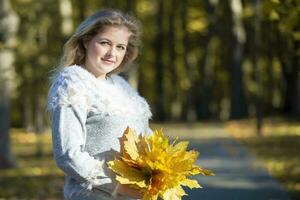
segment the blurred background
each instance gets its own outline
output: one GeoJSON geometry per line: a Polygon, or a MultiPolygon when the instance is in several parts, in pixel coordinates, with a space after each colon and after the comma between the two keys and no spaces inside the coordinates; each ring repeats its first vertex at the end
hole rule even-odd
{"type": "Polygon", "coordinates": [[[295,199],[300,199],[300,160],[298,154],[300,142],[300,0],[202,0],[153,0],[0,0],[0,169],[0,198],[9,199],[62,199],[63,175],[56,167],[52,159],[49,115],[46,110],[49,78],[61,55],[63,45],[81,21],[97,10],[107,8],[115,8],[132,14],[140,20],[142,25],[142,45],[138,59],[123,76],[148,100],[153,113],[153,126],[162,126],[166,128],[177,124],[186,135],[191,124],[196,124],[200,129],[193,134],[201,134],[201,127],[221,125],[230,135],[250,148],[265,164],[270,173],[279,180],[295,199]]]}

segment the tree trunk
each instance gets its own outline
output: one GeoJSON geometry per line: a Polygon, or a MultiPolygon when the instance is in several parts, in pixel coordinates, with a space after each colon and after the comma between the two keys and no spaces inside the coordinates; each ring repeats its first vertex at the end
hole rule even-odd
{"type": "Polygon", "coordinates": [[[231,71],[231,94],[230,119],[239,119],[247,116],[248,114],[244,88],[243,83],[242,63],[243,53],[243,48],[245,41],[245,32],[242,21],[242,4],[241,0],[231,0],[231,9],[233,17],[233,28],[234,42],[233,59],[231,71]]]}
{"type": "Polygon", "coordinates": [[[129,13],[135,14],[136,12],[135,13],[136,9],[136,0],[127,0],[127,5],[126,3],[127,8],[126,8],[129,13]]]}
{"type": "Polygon", "coordinates": [[[103,4],[103,8],[115,8],[116,6],[116,2],[117,4],[116,0],[102,0],[103,4]]]}
{"type": "Polygon", "coordinates": [[[77,0],[77,2],[79,13],[79,21],[80,21],[82,22],[86,17],[86,13],[85,15],[86,11],[86,1],[81,0],[77,0]]]}
{"type": "Polygon", "coordinates": [[[176,37],[175,33],[176,31],[175,22],[176,18],[175,14],[177,9],[177,3],[179,3],[175,0],[171,0],[168,7],[169,11],[168,25],[168,50],[169,56],[168,65],[168,69],[170,76],[171,85],[172,85],[168,102],[169,102],[170,110],[170,119],[175,120],[179,120],[180,114],[180,112],[182,108],[180,104],[180,101],[178,97],[179,93],[178,88],[179,88],[178,81],[178,77],[176,67],[176,58],[175,43],[176,37]]]}
{"type": "Polygon", "coordinates": [[[59,0],[59,4],[61,19],[61,31],[64,36],[70,36],[73,31],[73,27],[72,10],[72,4],[70,0],[59,0]]]}
{"type": "MultiPolygon", "coordinates": [[[[292,62],[285,62],[283,69],[286,83],[286,87],[284,103],[284,112],[291,116],[298,118],[300,117],[300,65],[300,61],[299,57],[296,52],[293,58],[292,57],[292,62]]],[[[300,42],[296,41],[294,44],[295,52],[299,51],[300,46],[300,42]]]]}
{"type": "Polygon", "coordinates": [[[197,88],[198,92],[195,94],[196,96],[197,107],[196,108],[197,119],[208,119],[211,115],[209,107],[209,103],[211,98],[212,82],[211,83],[212,78],[213,68],[217,45],[216,44],[216,36],[217,18],[217,14],[216,16],[218,6],[217,3],[213,4],[208,1],[207,4],[206,9],[208,12],[208,17],[209,21],[208,30],[207,36],[203,40],[203,44],[200,45],[204,47],[204,54],[203,59],[199,59],[198,64],[199,71],[201,78],[200,76],[199,84],[197,84],[197,88]]]}
{"type": "MultiPolygon", "coordinates": [[[[138,66],[136,63],[132,63],[129,69],[125,74],[126,77],[131,86],[137,90],[138,88],[139,79],[138,66]]],[[[136,13],[136,1],[134,0],[127,0],[126,3],[126,9],[128,13],[135,15],[136,13]]]]}
{"type": "Polygon", "coordinates": [[[197,115],[198,119],[208,119],[211,115],[211,113],[209,109],[209,105],[211,97],[212,81],[212,76],[214,64],[214,56],[217,47],[214,35],[212,29],[211,31],[210,29],[209,34],[205,48],[205,56],[203,62],[204,63],[200,65],[200,72],[201,76],[199,92],[199,98],[198,96],[199,105],[197,108],[197,115]]]}
{"type": "Polygon", "coordinates": [[[35,129],[35,133],[39,134],[43,133],[45,129],[44,118],[44,111],[42,95],[40,94],[36,94],[38,95],[35,95],[36,100],[35,101],[35,129]]]}
{"type": "Polygon", "coordinates": [[[186,91],[184,91],[184,94],[181,118],[183,120],[191,121],[195,121],[196,119],[196,110],[194,102],[193,93],[193,91],[195,87],[193,87],[194,81],[194,73],[192,67],[192,65],[188,57],[190,52],[191,46],[187,28],[188,19],[187,18],[188,4],[188,0],[184,0],[186,1],[180,1],[181,3],[180,15],[181,19],[180,21],[183,34],[182,32],[183,51],[182,49],[183,53],[184,68],[186,72],[186,77],[188,84],[186,91]]]}
{"type": "Polygon", "coordinates": [[[24,99],[22,107],[23,105],[23,113],[24,123],[24,127],[27,133],[28,132],[32,132],[34,131],[33,118],[33,113],[32,104],[29,93],[26,92],[30,91],[26,88],[28,88],[28,83],[24,83],[26,89],[23,89],[24,93],[23,91],[24,99]]]}
{"type": "Polygon", "coordinates": [[[158,12],[156,17],[157,29],[157,34],[155,40],[155,85],[155,99],[155,118],[159,121],[164,121],[165,119],[165,113],[164,96],[165,98],[164,89],[164,76],[163,53],[163,43],[164,39],[163,28],[163,18],[164,20],[163,13],[163,9],[164,7],[163,0],[158,0],[158,9],[157,7],[158,12]]]}
{"type": "Polygon", "coordinates": [[[41,95],[40,94],[36,94],[35,97],[35,133],[38,134],[37,138],[36,147],[36,151],[35,155],[39,157],[43,156],[43,144],[41,140],[40,134],[44,133],[45,128],[43,110],[42,100],[43,100],[41,95]]]}
{"type": "MultiPolygon", "coordinates": [[[[294,61],[295,75],[295,84],[296,86],[295,91],[296,95],[295,96],[294,103],[292,104],[294,108],[294,116],[298,119],[300,119],[300,58],[299,54],[295,53],[294,56],[294,61]]],[[[300,42],[299,40],[295,42],[295,52],[299,52],[300,48],[300,42]]]]}
{"type": "Polygon", "coordinates": [[[13,48],[15,44],[14,38],[16,34],[18,26],[18,18],[12,9],[9,0],[0,0],[0,37],[0,44],[4,46],[0,51],[0,58],[1,62],[0,69],[0,128],[0,168],[8,168],[15,167],[16,163],[15,159],[11,152],[9,135],[10,121],[10,95],[14,87],[14,60],[15,60],[13,48]]]}
{"type": "Polygon", "coordinates": [[[262,98],[263,100],[262,87],[262,80],[260,74],[261,74],[259,66],[260,48],[260,41],[261,35],[260,31],[261,11],[261,4],[260,0],[256,0],[255,3],[255,13],[256,17],[254,27],[255,34],[254,49],[254,70],[256,82],[256,89],[257,87],[256,96],[256,101],[255,105],[256,109],[256,128],[257,134],[258,136],[262,136],[263,116],[263,105],[262,98]]]}

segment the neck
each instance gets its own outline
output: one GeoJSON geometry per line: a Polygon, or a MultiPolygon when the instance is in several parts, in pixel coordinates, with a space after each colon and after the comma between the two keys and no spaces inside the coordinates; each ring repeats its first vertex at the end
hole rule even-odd
{"type": "Polygon", "coordinates": [[[104,75],[96,76],[97,79],[102,80],[106,80],[107,78],[106,74],[102,74],[104,75]]]}
{"type": "Polygon", "coordinates": [[[105,80],[106,78],[106,73],[101,73],[96,70],[87,66],[89,65],[86,63],[85,64],[83,67],[92,74],[98,79],[101,80],[105,80]]]}

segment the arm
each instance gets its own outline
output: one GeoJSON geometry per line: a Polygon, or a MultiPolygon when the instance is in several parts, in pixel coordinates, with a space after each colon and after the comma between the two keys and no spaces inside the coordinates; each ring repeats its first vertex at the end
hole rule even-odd
{"type": "Polygon", "coordinates": [[[105,174],[103,168],[105,164],[104,161],[100,161],[95,159],[86,152],[84,151],[85,135],[86,134],[85,125],[86,112],[84,109],[77,106],[68,106],[64,105],[62,106],[58,106],[53,110],[52,115],[52,135],[54,156],[57,164],[66,174],[70,175],[80,182],[87,182],[89,189],[93,186],[100,185],[106,182],[108,178],[105,174]]]}
{"type": "Polygon", "coordinates": [[[120,194],[131,197],[132,198],[138,199],[142,199],[143,198],[143,194],[138,190],[130,187],[126,185],[118,184],[117,185],[115,189],[112,194],[113,197],[115,197],[119,194],[120,194]]]}
{"type": "MultiPolygon", "coordinates": [[[[88,182],[90,188],[94,186],[98,186],[106,182],[108,178],[104,173],[103,168],[106,166],[105,163],[96,160],[87,153],[83,149],[85,138],[85,113],[83,109],[78,107],[66,106],[60,106],[55,109],[53,113],[52,119],[53,137],[53,146],[55,159],[58,165],[64,172],[80,181],[88,182]]],[[[125,185],[118,184],[114,191],[112,195],[115,196],[119,194],[127,196],[133,198],[137,199],[141,199],[143,195],[138,190],[125,185]]]]}
{"type": "Polygon", "coordinates": [[[90,84],[89,77],[84,73],[80,67],[67,67],[57,75],[49,91],[48,102],[48,109],[51,114],[52,126],[52,135],[54,156],[57,164],[65,173],[75,178],[77,181],[86,183],[88,188],[90,189],[95,185],[100,185],[109,180],[109,178],[105,175],[104,170],[106,166],[104,162],[95,159],[84,150],[85,146],[86,133],[86,129],[85,125],[90,101],[92,98],[91,89],[86,87],[90,84]]]}

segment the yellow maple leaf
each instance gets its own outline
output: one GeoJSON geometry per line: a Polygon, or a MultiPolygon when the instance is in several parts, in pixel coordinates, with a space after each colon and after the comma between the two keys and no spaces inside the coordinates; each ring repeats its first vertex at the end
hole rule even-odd
{"type": "Polygon", "coordinates": [[[123,184],[128,184],[128,185],[139,189],[144,195],[142,200],[155,200],[159,197],[165,200],[179,200],[186,194],[181,186],[185,186],[191,188],[201,188],[201,187],[196,180],[188,179],[188,176],[199,174],[207,176],[214,175],[210,170],[204,169],[195,164],[199,154],[196,150],[187,151],[188,142],[184,141],[177,143],[178,138],[171,144],[169,144],[169,139],[163,135],[162,130],[155,130],[151,136],[139,136],[132,130],[128,127],[120,140],[121,150],[121,157],[107,163],[109,167],[116,173],[116,180],[123,184]]]}
{"type": "Polygon", "coordinates": [[[177,187],[172,188],[166,191],[165,192],[163,195],[163,199],[166,200],[181,200],[181,197],[185,195],[187,195],[184,190],[183,190],[181,186],[177,186],[177,187]]]}
{"type": "Polygon", "coordinates": [[[137,136],[131,129],[127,128],[124,133],[123,136],[120,141],[121,141],[121,148],[123,152],[123,156],[126,158],[131,158],[129,159],[136,160],[139,156],[139,154],[137,148],[137,144],[139,141],[138,137],[137,136]]]}
{"type": "Polygon", "coordinates": [[[146,187],[145,179],[146,181],[145,173],[143,173],[141,169],[137,169],[130,166],[126,164],[126,163],[116,159],[117,160],[112,161],[109,161],[108,164],[113,171],[117,171],[118,173],[118,174],[116,179],[124,184],[135,184],[142,188],[142,187],[146,187]]]}

